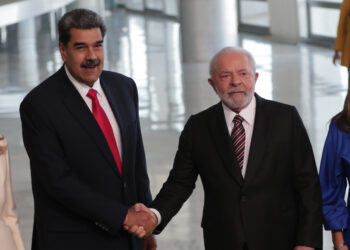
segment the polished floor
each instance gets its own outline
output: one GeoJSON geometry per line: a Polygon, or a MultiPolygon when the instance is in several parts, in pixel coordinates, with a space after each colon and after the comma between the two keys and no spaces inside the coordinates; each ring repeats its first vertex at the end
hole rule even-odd
{"type": "MultiPolygon", "coordinates": [[[[105,68],[123,73],[134,78],[138,86],[140,101],[140,115],[152,192],[155,196],[166,178],[171,167],[178,141],[179,134],[189,116],[218,102],[218,98],[207,83],[208,71],[208,62],[198,63],[181,63],[180,36],[180,25],[175,21],[161,17],[131,13],[120,9],[107,14],[105,18],[108,30],[105,41],[105,68]]],[[[303,119],[311,140],[318,165],[319,164],[329,119],[341,109],[347,88],[347,70],[338,66],[334,66],[331,61],[333,50],[304,44],[292,45],[274,43],[267,38],[243,34],[238,34],[235,45],[244,47],[253,53],[256,59],[257,70],[260,74],[256,88],[257,92],[263,97],[295,105],[303,119]]],[[[31,190],[29,162],[23,146],[18,108],[20,102],[27,92],[58,69],[62,63],[56,43],[56,34],[50,30],[48,16],[44,16],[9,26],[6,33],[2,32],[0,44],[0,132],[9,140],[14,195],[20,220],[20,225],[27,249],[30,245],[33,216],[33,202],[31,190]]],[[[203,250],[203,239],[200,224],[203,201],[203,186],[198,182],[197,188],[191,197],[161,235],[157,236],[159,250],[203,250]]],[[[329,232],[325,232],[324,249],[331,249],[329,232]]]]}

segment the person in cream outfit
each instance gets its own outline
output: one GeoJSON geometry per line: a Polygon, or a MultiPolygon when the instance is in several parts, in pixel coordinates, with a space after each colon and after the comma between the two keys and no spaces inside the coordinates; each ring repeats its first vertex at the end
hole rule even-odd
{"type": "Polygon", "coordinates": [[[24,245],[19,228],[18,222],[18,218],[15,212],[15,206],[14,201],[12,195],[9,163],[8,148],[7,140],[0,134],[0,250],[23,250],[25,249],[24,245]]]}

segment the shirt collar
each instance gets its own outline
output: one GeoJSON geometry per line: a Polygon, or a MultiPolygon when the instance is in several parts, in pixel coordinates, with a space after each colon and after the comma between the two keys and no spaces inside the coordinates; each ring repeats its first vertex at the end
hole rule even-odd
{"type": "Polygon", "coordinates": [[[98,78],[91,88],[88,85],[84,83],[80,82],[73,77],[66,66],[65,64],[64,67],[64,68],[67,75],[69,79],[73,84],[78,91],[83,97],[87,95],[88,91],[92,88],[93,89],[95,89],[99,95],[102,95],[102,90],[100,82],[100,79],[98,78]]]}
{"type": "MultiPolygon", "coordinates": [[[[254,95],[248,106],[241,110],[239,113],[239,115],[243,117],[245,122],[246,122],[250,125],[253,125],[254,123],[255,114],[256,108],[256,99],[254,95]]],[[[226,121],[227,124],[231,124],[233,120],[233,119],[238,113],[237,113],[233,111],[222,102],[222,104],[226,121]]]]}

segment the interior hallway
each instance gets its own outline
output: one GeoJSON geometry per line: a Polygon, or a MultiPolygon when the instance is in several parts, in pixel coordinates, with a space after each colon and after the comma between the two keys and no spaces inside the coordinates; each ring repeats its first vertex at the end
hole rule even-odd
{"type": "MultiPolygon", "coordinates": [[[[137,83],[140,101],[140,116],[150,178],[152,194],[156,195],[168,175],[177,146],[179,135],[186,121],[191,114],[198,112],[216,103],[218,99],[207,82],[208,74],[208,62],[189,64],[181,64],[180,33],[180,24],[172,19],[151,15],[143,15],[119,9],[108,13],[105,18],[107,26],[107,34],[105,40],[105,69],[120,72],[133,78],[137,83]]],[[[289,45],[272,42],[267,38],[243,34],[239,34],[234,45],[242,47],[252,52],[256,60],[257,70],[260,74],[255,90],[263,97],[295,105],[300,113],[309,134],[314,150],[318,166],[327,130],[329,119],[342,108],[347,88],[347,70],[333,65],[331,59],[334,52],[330,49],[303,44],[289,45]]],[[[49,30],[48,14],[32,20],[9,26],[5,41],[2,36],[0,45],[0,132],[8,138],[10,154],[14,195],[20,220],[20,226],[27,249],[30,249],[33,214],[33,203],[30,180],[29,161],[24,148],[21,136],[21,128],[18,110],[19,104],[27,92],[61,67],[62,63],[56,42],[49,30]]],[[[200,225],[203,201],[202,185],[198,182],[197,188],[180,212],[157,239],[159,250],[196,250],[203,249],[202,231],[200,225]]],[[[324,249],[331,249],[330,233],[326,232],[324,240],[324,249]]]]}

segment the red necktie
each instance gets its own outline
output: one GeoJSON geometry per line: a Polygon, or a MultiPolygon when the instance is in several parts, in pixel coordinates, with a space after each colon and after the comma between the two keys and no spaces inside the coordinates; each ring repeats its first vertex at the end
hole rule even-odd
{"type": "Polygon", "coordinates": [[[92,112],[103,133],[111,151],[120,173],[122,176],[122,165],[118,149],[113,131],[110,123],[107,116],[104,111],[102,107],[101,107],[97,97],[97,91],[94,89],[90,89],[87,95],[92,101],[92,112]]]}
{"type": "Polygon", "coordinates": [[[244,160],[245,142],[245,131],[242,123],[244,119],[239,115],[236,115],[233,120],[234,126],[231,135],[232,142],[236,158],[240,168],[242,170],[244,160]]]}

